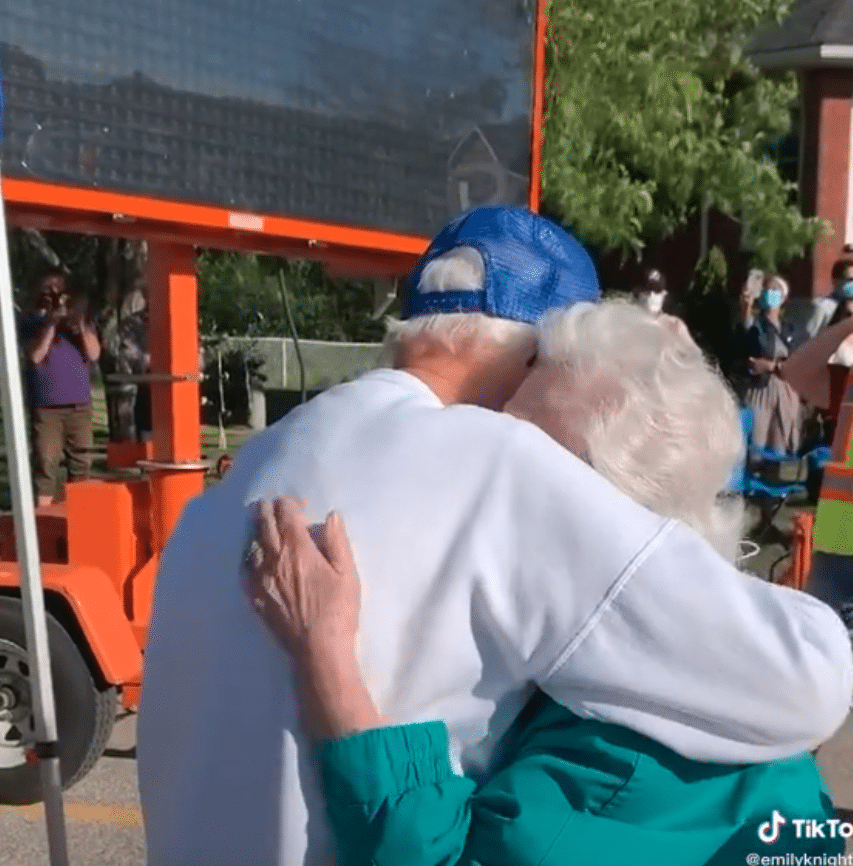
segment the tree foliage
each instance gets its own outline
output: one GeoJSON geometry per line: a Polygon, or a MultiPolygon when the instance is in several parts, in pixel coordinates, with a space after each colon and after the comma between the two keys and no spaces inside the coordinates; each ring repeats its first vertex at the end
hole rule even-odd
{"type": "Polygon", "coordinates": [[[111,439],[119,442],[133,437],[133,410],[136,388],[135,384],[119,384],[109,381],[112,374],[142,373],[133,360],[144,351],[134,344],[134,332],[126,327],[133,314],[127,303],[135,289],[144,294],[145,264],[148,247],[142,242],[61,232],[12,229],[9,233],[10,260],[16,303],[20,309],[27,306],[33,301],[30,291],[33,281],[47,265],[61,267],[69,273],[73,287],[86,295],[91,315],[97,321],[102,351],[97,365],[106,384],[107,419],[111,439]]]}
{"type": "MultiPolygon", "coordinates": [[[[547,117],[543,167],[544,208],[576,231],[588,244],[601,250],[640,254],[647,243],[676,232],[704,206],[715,207],[743,222],[757,264],[771,269],[802,253],[824,228],[821,223],[801,217],[792,185],[781,178],[772,158],[773,144],[786,134],[797,89],[794,76],[766,77],[749,64],[743,53],[747,40],[763,22],[779,19],[793,0],[637,0],[615,3],[610,0],[551,0],[547,117]]],[[[203,250],[199,256],[201,328],[207,335],[288,336],[290,331],[276,276],[282,270],[298,336],[306,338],[371,342],[382,337],[383,325],[372,317],[373,287],[367,282],[331,280],[318,263],[203,250]]],[[[16,284],[22,286],[32,264],[56,256],[87,290],[107,334],[115,333],[124,291],[135,282],[134,269],[116,267],[129,257],[107,239],[15,231],[10,235],[16,284]]],[[[491,27],[513,26],[517,8],[501,0],[480,0],[491,27]]]]}
{"type": "Polygon", "coordinates": [[[797,88],[793,75],[773,79],[760,74],[743,56],[748,38],[763,23],[781,18],[790,0],[634,0],[630,3],[614,3],[609,0],[552,0],[547,118],[544,160],[544,200],[548,210],[573,227],[589,243],[601,249],[640,253],[648,241],[671,234],[707,204],[744,222],[757,263],[773,268],[798,255],[826,229],[820,222],[803,218],[795,200],[793,185],[782,180],[771,156],[772,143],[787,132],[797,88]]]}
{"type": "Polygon", "coordinates": [[[283,275],[285,289],[292,313],[296,332],[299,338],[336,341],[371,342],[382,338],[384,326],[372,317],[373,287],[371,283],[331,280],[320,263],[302,260],[289,260],[245,254],[204,251],[199,256],[200,298],[200,315],[202,332],[208,335],[272,336],[281,337],[291,336],[278,273],[283,275]]]}

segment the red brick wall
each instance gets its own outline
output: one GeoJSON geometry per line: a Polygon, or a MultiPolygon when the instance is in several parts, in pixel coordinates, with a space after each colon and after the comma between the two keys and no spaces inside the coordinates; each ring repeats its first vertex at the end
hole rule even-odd
{"type": "Polygon", "coordinates": [[[830,270],[845,243],[850,157],[851,102],[853,98],[853,69],[822,69],[807,71],[802,76],[804,137],[801,155],[802,163],[800,197],[804,214],[811,216],[819,216],[829,221],[834,231],[833,235],[817,244],[805,260],[795,263],[788,271],[791,277],[792,293],[824,297],[831,289],[830,270]]]}
{"type": "MultiPolygon", "coordinates": [[[[598,264],[602,285],[608,289],[629,290],[640,281],[644,268],[657,267],[666,277],[669,290],[676,298],[690,286],[700,253],[701,219],[697,216],[689,224],[672,236],[661,240],[648,247],[639,263],[631,259],[623,263],[618,255],[605,255],[598,264]]],[[[737,292],[742,285],[748,272],[748,255],[740,251],[742,230],[740,224],[719,212],[709,214],[708,247],[718,246],[724,251],[728,263],[729,285],[730,291],[737,292]]]]}

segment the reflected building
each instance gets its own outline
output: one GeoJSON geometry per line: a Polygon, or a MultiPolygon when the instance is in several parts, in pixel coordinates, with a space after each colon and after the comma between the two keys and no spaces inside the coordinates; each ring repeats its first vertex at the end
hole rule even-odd
{"type": "MultiPolygon", "coordinates": [[[[87,36],[77,39],[77,56],[66,47],[60,64],[50,44],[63,34],[41,35],[43,55],[33,51],[35,21],[27,21],[16,0],[0,0],[4,23],[0,57],[4,93],[3,168],[5,175],[225,207],[231,210],[279,215],[429,236],[460,210],[486,203],[525,204],[529,191],[532,22],[520,15],[515,33],[517,65],[505,63],[503,71],[487,68],[476,78],[476,58],[459,67],[459,87],[419,88],[391,81],[383,91],[376,69],[348,91],[331,95],[332,84],[356,73],[345,47],[327,52],[329,66],[341,65],[312,79],[310,66],[285,70],[294,87],[280,89],[282,105],[272,101],[269,68],[255,62],[248,45],[241,81],[257,76],[259,97],[216,94],[214,85],[189,89],[176,85],[188,79],[182,54],[207,51],[207,45],[163,31],[162,65],[144,64],[145,70],[114,76],[94,75],[106,43],[87,36]]],[[[355,52],[361,60],[392,48],[386,34],[376,33],[369,49],[355,52]]],[[[463,56],[468,47],[445,45],[446,57],[463,56]]],[[[459,16],[476,16],[475,4],[456,8],[459,16]]],[[[378,13],[390,0],[372,0],[378,13]]],[[[443,69],[441,75],[452,80],[455,71],[443,69]]],[[[430,62],[442,61],[435,48],[430,62]]]]}

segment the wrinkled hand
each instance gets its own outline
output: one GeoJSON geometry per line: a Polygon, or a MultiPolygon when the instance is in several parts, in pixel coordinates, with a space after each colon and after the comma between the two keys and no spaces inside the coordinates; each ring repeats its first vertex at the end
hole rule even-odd
{"type": "Polygon", "coordinates": [[[343,520],[337,512],[332,512],[327,519],[318,543],[312,538],[302,503],[291,498],[262,502],[258,510],[257,537],[247,560],[249,594],[254,606],[273,633],[296,658],[321,654],[337,656],[355,654],[361,603],[360,580],[343,520]]]}
{"type": "Polygon", "coordinates": [[[749,358],[749,369],[754,374],[768,374],[774,371],[776,366],[776,361],[762,358],[749,358]]]}

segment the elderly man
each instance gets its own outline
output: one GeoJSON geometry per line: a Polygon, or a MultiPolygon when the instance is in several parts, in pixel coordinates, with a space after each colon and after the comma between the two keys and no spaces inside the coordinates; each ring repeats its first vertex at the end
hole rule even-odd
{"type": "Polygon", "coordinates": [[[149,639],[139,730],[139,774],[150,866],[330,866],[335,860],[316,771],[300,720],[295,693],[287,699],[288,656],[256,616],[243,586],[244,551],[253,534],[255,503],[270,496],[299,495],[314,521],[336,508],[344,512],[364,582],[359,651],[380,712],[394,722],[446,719],[454,767],[487,774],[496,745],[537,687],[575,712],[627,725],[694,759],[735,763],[787,757],[814,747],[841,725],[853,687],[853,661],[845,631],[834,613],[814,599],[744,577],[694,532],[633,502],[533,424],[498,412],[523,380],[536,353],[535,323],[549,310],[599,298],[596,270],[580,244],[549,221],[522,210],[486,207],[463,216],[440,233],[414,271],[405,299],[404,322],[391,333],[396,365],[327,391],[247,443],[223,481],[188,506],[162,558],[149,639]]]}

